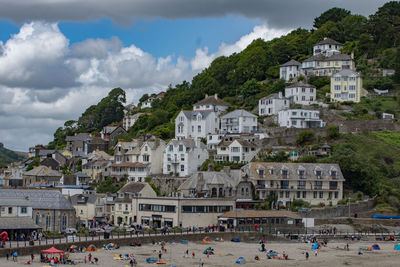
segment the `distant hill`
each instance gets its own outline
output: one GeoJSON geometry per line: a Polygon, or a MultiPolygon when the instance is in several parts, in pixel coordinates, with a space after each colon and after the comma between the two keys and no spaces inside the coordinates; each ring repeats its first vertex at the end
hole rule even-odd
{"type": "Polygon", "coordinates": [[[4,167],[8,164],[13,162],[21,160],[27,157],[26,153],[20,152],[15,152],[4,147],[3,143],[0,143],[0,167],[4,167]]]}

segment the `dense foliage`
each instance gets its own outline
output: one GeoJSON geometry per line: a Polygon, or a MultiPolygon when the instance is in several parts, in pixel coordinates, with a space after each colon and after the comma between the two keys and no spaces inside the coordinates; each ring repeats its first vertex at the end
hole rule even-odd
{"type": "Polygon", "coordinates": [[[6,167],[9,163],[17,161],[23,159],[24,157],[18,154],[11,150],[5,148],[3,144],[4,143],[0,143],[0,167],[6,167]]]}

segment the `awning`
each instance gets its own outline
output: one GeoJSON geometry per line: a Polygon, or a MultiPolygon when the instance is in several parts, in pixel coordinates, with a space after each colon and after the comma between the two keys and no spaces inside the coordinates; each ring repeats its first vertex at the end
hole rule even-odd
{"type": "Polygon", "coordinates": [[[164,221],[167,222],[173,222],[173,219],[169,218],[164,218],[164,221]]]}
{"type": "Polygon", "coordinates": [[[218,220],[224,221],[229,220],[229,218],[219,218],[218,220]]]}
{"type": "Polygon", "coordinates": [[[24,217],[0,217],[0,229],[5,230],[21,230],[25,229],[26,230],[40,229],[42,228],[35,224],[32,218],[27,216],[22,216],[24,217]]]}
{"type": "Polygon", "coordinates": [[[150,217],[144,216],[142,216],[141,219],[144,220],[150,220],[150,217]]]}

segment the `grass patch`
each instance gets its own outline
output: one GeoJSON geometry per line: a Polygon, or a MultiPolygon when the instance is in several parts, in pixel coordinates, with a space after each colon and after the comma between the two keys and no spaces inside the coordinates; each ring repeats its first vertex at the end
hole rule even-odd
{"type": "Polygon", "coordinates": [[[372,135],[378,139],[388,144],[400,147],[400,132],[386,131],[382,131],[380,132],[372,132],[371,135],[372,135]]]}

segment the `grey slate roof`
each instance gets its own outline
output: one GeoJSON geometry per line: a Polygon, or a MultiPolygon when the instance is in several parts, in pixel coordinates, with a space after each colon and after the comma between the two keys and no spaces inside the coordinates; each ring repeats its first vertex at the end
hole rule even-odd
{"type": "Polygon", "coordinates": [[[348,54],[344,54],[338,53],[340,54],[334,54],[330,56],[325,58],[324,61],[328,61],[345,60],[351,60],[351,56],[347,55],[348,54]]]}
{"type": "Polygon", "coordinates": [[[194,106],[201,105],[206,105],[223,106],[228,106],[230,105],[217,97],[213,95],[214,96],[208,96],[198,102],[194,104],[194,106]]]}
{"type": "Polygon", "coordinates": [[[257,118],[257,116],[245,110],[239,109],[240,110],[235,110],[220,117],[223,119],[233,118],[244,117],[248,117],[257,118]]]}
{"type": "Polygon", "coordinates": [[[330,38],[323,38],[325,39],[315,44],[314,46],[317,45],[331,44],[332,45],[344,45],[330,38]]]}
{"type": "Polygon", "coordinates": [[[0,206],[8,207],[6,206],[15,207],[29,207],[30,205],[30,203],[28,199],[24,198],[0,198],[0,206]]]}
{"type": "MultiPolygon", "coordinates": [[[[186,147],[192,148],[197,147],[196,142],[194,139],[181,139],[179,140],[175,139],[171,139],[168,144],[169,145],[178,146],[176,145],[182,144],[186,147]]],[[[200,142],[200,148],[206,149],[206,145],[202,142],[200,142]]]]}
{"type": "Polygon", "coordinates": [[[292,66],[301,66],[301,63],[297,61],[292,59],[292,60],[289,61],[281,65],[281,67],[292,66]]]}
{"type": "Polygon", "coordinates": [[[232,188],[236,186],[234,179],[233,179],[224,172],[206,171],[208,172],[197,172],[195,173],[191,176],[183,183],[179,186],[178,190],[189,190],[193,188],[197,188],[198,185],[200,181],[200,179],[203,179],[204,183],[204,185],[217,185],[222,184],[226,187],[231,187],[232,188]]]}
{"type": "Polygon", "coordinates": [[[73,136],[68,136],[66,137],[66,141],[86,141],[91,139],[91,135],[88,133],[78,133],[77,135],[73,136]]]}
{"type": "Polygon", "coordinates": [[[0,229],[4,230],[29,229],[38,229],[42,228],[35,224],[32,218],[27,216],[22,216],[24,217],[0,217],[0,229]]]}
{"type": "Polygon", "coordinates": [[[335,76],[360,76],[360,73],[354,71],[349,69],[344,69],[334,75],[335,76]]]}
{"type": "Polygon", "coordinates": [[[298,170],[304,170],[304,174],[305,180],[310,179],[318,179],[315,173],[316,169],[321,171],[321,180],[330,180],[331,178],[330,171],[332,170],[336,171],[336,180],[344,181],[344,177],[338,164],[330,163],[322,164],[324,163],[289,163],[267,162],[252,162],[242,167],[242,170],[249,174],[249,178],[260,179],[260,177],[257,170],[261,169],[264,170],[264,174],[266,175],[266,179],[282,179],[281,170],[287,170],[288,174],[288,180],[294,179],[295,180],[299,179],[298,170]],[[274,170],[273,174],[269,173],[270,168],[274,170]]]}
{"type": "Polygon", "coordinates": [[[279,94],[278,93],[274,93],[272,94],[271,94],[260,99],[261,100],[270,99],[280,99],[282,100],[289,99],[283,96],[280,98],[279,98],[279,94]]]}
{"type": "Polygon", "coordinates": [[[28,197],[29,202],[33,209],[73,209],[71,203],[62,195],[60,191],[56,190],[51,190],[29,189],[0,189],[0,198],[24,198],[28,197]]]}
{"type": "Polygon", "coordinates": [[[293,83],[286,87],[287,88],[295,88],[299,87],[310,88],[317,88],[313,85],[301,82],[295,82],[297,83],[293,83]]]}
{"type": "Polygon", "coordinates": [[[53,170],[50,168],[46,166],[42,165],[40,165],[31,170],[24,173],[23,175],[28,176],[47,177],[60,177],[62,176],[60,172],[53,170]]]}
{"type": "Polygon", "coordinates": [[[146,185],[145,183],[139,182],[130,182],[126,184],[117,192],[120,193],[137,193],[141,192],[146,185]]]}

